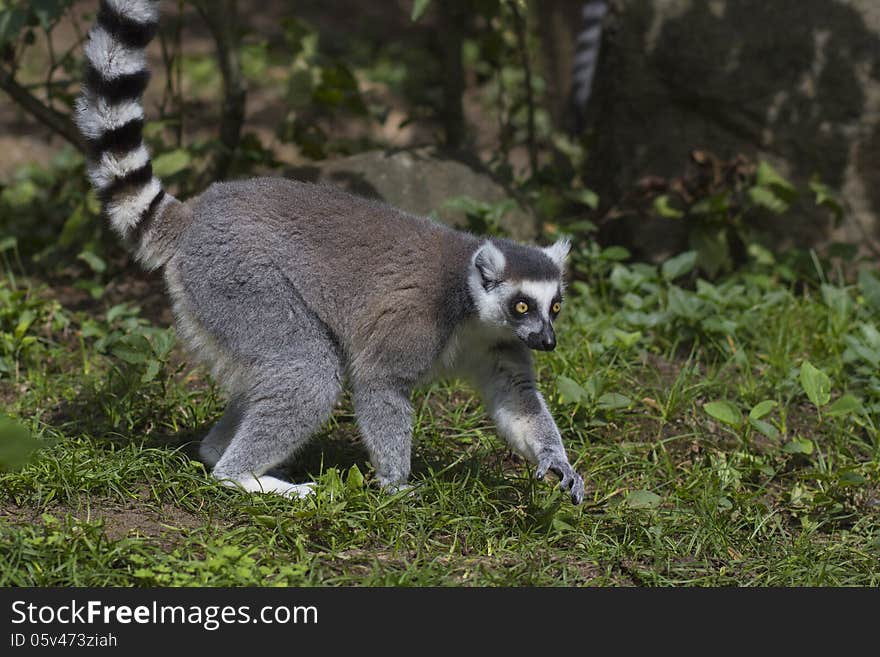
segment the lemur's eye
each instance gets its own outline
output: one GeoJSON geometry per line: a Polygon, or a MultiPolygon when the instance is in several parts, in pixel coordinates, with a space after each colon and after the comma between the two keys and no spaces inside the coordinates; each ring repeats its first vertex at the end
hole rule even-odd
{"type": "Polygon", "coordinates": [[[524,314],[528,312],[529,308],[528,304],[520,300],[514,307],[515,311],[519,314],[524,314]]]}
{"type": "Polygon", "coordinates": [[[554,302],[551,308],[551,309],[554,314],[558,314],[561,310],[561,304],[559,301],[555,301],[557,302],[554,302]]]}

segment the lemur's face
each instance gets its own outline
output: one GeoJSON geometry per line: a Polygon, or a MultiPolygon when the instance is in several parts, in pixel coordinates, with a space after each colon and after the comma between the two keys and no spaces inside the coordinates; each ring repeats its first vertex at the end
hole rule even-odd
{"type": "Polygon", "coordinates": [[[556,347],[556,338],[553,324],[562,309],[564,284],[562,271],[568,250],[568,242],[560,242],[544,249],[532,247],[520,247],[522,256],[536,262],[524,263],[514,263],[509,260],[517,253],[506,256],[492,242],[487,242],[475,253],[470,285],[478,316],[482,322],[503,332],[510,332],[532,349],[550,351],[556,347]]]}
{"type": "Polygon", "coordinates": [[[531,349],[550,351],[556,347],[556,340],[553,323],[561,311],[562,301],[562,287],[559,281],[550,280],[544,281],[525,280],[509,283],[510,289],[504,304],[504,308],[507,314],[507,321],[517,336],[531,349]]]}

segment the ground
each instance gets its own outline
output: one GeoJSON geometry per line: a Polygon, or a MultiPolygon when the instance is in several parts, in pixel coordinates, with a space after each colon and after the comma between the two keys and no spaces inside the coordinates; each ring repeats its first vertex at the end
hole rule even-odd
{"type": "Polygon", "coordinates": [[[873,273],[863,273],[858,282],[795,286],[756,265],[722,282],[708,283],[689,270],[687,256],[675,268],[618,263],[619,250],[589,255],[585,246],[574,262],[578,280],[570,287],[558,328],[558,351],[536,356],[541,386],[561,429],[569,455],[588,483],[585,504],[576,507],[549,482],[535,482],[530,467],[503,446],[475,396],[459,382],[438,383],[416,393],[413,494],[376,491],[347,399],[288,471],[294,481],[317,479],[318,494],[300,502],[219,487],[194,458],[197,440],[222,413],[223,398],[211,380],[175,346],[158,280],[149,276],[114,278],[97,300],[57,281],[2,280],[0,400],[38,448],[23,465],[5,456],[0,481],[0,585],[747,585],[877,585],[880,550],[880,444],[876,429],[880,339],[873,273]],[[120,303],[143,300],[142,310],[120,303]]]}

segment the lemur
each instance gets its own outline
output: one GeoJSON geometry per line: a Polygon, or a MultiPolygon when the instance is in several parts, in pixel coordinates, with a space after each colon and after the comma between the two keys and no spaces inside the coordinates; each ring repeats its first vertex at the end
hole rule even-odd
{"type": "Polygon", "coordinates": [[[571,104],[574,120],[573,126],[575,134],[579,134],[584,131],[586,108],[592,93],[592,87],[599,56],[603,30],[603,21],[608,11],[608,0],[586,0],[581,6],[581,14],[582,24],[576,38],[573,76],[572,83],[571,104]]]}
{"type": "Polygon", "coordinates": [[[584,498],[584,480],[570,465],[558,429],[535,383],[530,349],[552,350],[556,343],[553,324],[561,309],[568,241],[541,248],[494,238],[481,238],[332,187],[270,177],[216,184],[184,203],[165,191],[153,172],[143,140],[144,112],[141,99],[149,79],[144,49],[156,32],[159,12],[156,0],[103,0],[85,47],[85,82],[76,106],[76,122],[89,146],[86,170],[115,232],[131,245],[136,259],[148,270],[162,269],[174,311],[178,335],[193,354],[207,365],[229,396],[228,409],[200,444],[200,455],[219,481],[251,491],[302,497],[313,491],[314,483],[294,484],[267,473],[288,460],[329,417],[346,381],[351,389],[357,422],[380,486],[402,488],[409,478],[412,435],[411,391],[418,385],[442,376],[463,376],[475,384],[506,443],[534,464],[537,478],[553,470],[575,504],[584,498]]]}

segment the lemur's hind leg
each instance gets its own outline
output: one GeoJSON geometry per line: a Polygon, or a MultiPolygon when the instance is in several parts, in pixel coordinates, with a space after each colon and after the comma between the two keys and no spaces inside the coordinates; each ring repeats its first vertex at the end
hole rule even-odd
{"type": "Polygon", "coordinates": [[[385,384],[378,382],[367,383],[355,380],[353,384],[353,397],[357,421],[376,474],[376,479],[381,486],[393,489],[403,488],[409,478],[412,440],[412,408],[409,397],[409,387],[398,384],[385,384]]]}
{"type": "Polygon", "coordinates": [[[343,367],[337,348],[327,336],[317,345],[315,338],[307,343],[299,343],[296,350],[280,352],[277,360],[262,363],[251,371],[252,386],[242,398],[243,410],[234,436],[214,468],[213,475],[225,483],[254,492],[272,492],[291,497],[301,497],[311,493],[314,484],[292,484],[265,473],[287,459],[319,428],[332,412],[341,390],[343,367]]]}
{"type": "Polygon", "coordinates": [[[241,422],[243,411],[243,405],[239,397],[232,397],[221,419],[216,423],[202,440],[199,447],[199,455],[202,461],[210,467],[215,466],[228,446],[241,422]]]}

